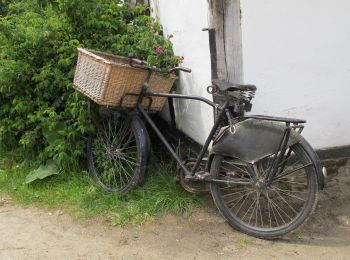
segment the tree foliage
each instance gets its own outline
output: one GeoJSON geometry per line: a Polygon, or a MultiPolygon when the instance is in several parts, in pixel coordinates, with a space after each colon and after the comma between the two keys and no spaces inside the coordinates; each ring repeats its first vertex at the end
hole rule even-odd
{"type": "Polygon", "coordinates": [[[173,54],[170,41],[162,36],[162,28],[155,20],[145,14],[146,9],[143,5],[132,9],[122,1],[112,0],[0,0],[0,144],[7,149],[19,149],[24,154],[34,156],[43,161],[52,159],[62,168],[76,167],[79,160],[84,154],[85,146],[84,137],[90,129],[89,115],[87,111],[87,100],[78,93],[73,90],[72,85],[77,54],[76,47],[82,47],[100,50],[122,55],[132,52],[142,59],[146,59],[151,65],[162,67],[174,66],[181,59],[173,54]]]}

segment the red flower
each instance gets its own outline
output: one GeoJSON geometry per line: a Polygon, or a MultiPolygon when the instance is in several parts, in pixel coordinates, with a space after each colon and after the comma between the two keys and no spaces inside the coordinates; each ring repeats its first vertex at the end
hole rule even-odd
{"type": "Polygon", "coordinates": [[[160,46],[156,48],[155,51],[160,54],[161,53],[165,50],[164,49],[162,46],[160,46]]]}

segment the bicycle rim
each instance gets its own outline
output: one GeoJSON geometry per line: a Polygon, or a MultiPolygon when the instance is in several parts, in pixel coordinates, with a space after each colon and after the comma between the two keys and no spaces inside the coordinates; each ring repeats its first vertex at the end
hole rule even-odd
{"type": "Polygon", "coordinates": [[[316,206],[318,189],[316,172],[315,167],[312,161],[301,144],[296,144],[286,151],[279,165],[273,164],[273,158],[276,158],[274,153],[260,160],[253,165],[233,158],[216,156],[213,160],[211,171],[215,178],[224,179],[228,180],[232,177],[244,180],[252,180],[256,175],[258,180],[255,185],[250,186],[219,184],[211,184],[211,190],[214,201],[220,211],[232,226],[245,233],[262,238],[274,238],[285,234],[295,229],[305,222],[316,206]],[[278,173],[269,185],[265,185],[267,177],[274,169],[278,173]]]}
{"type": "Polygon", "coordinates": [[[138,130],[137,125],[132,118],[124,114],[114,114],[103,117],[97,120],[95,129],[95,133],[90,135],[88,143],[88,157],[90,172],[95,181],[105,190],[111,192],[115,192],[126,193],[133,187],[139,183],[140,175],[144,173],[140,170],[143,165],[140,144],[140,135],[137,134],[138,130]]]}

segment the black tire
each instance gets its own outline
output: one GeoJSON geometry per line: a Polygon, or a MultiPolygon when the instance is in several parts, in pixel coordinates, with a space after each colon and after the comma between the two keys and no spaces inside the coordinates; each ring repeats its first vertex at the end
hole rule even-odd
{"type": "Polygon", "coordinates": [[[87,149],[88,161],[90,173],[93,179],[105,190],[109,192],[122,193],[126,193],[137,185],[141,185],[145,182],[147,173],[149,152],[149,139],[147,131],[141,119],[135,113],[117,112],[109,111],[92,119],[95,129],[94,133],[89,135],[87,149]]]}
{"type": "Polygon", "coordinates": [[[235,229],[252,236],[267,239],[273,239],[284,235],[294,230],[304,223],[310,216],[315,208],[317,203],[318,185],[316,165],[309,147],[302,143],[297,143],[288,149],[278,167],[272,167],[273,163],[274,154],[266,157],[255,163],[255,167],[248,163],[232,158],[215,155],[212,162],[210,172],[214,178],[228,180],[233,177],[240,180],[245,181],[252,180],[255,173],[257,173],[259,181],[254,185],[241,185],[235,184],[230,186],[226,184],[211,183],[211,191],[214,202],[221,213],[235,229]],[[278,173],[271,184],[267,184],[268,169],[275,168],[278,173]]]}

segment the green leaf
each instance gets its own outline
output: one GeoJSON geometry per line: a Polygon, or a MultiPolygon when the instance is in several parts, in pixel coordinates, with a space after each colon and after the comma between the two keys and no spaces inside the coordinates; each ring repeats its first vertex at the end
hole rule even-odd
{"type": "Polygon", "coordinates": [[[65,124],[62,122],[58,122],[55,127],[54,126],[51,130],[49,126],[43,126],[42,128],[42,132],[46,140],[49,144],[49,145],[53,146],[55,145],[57,141],[61,141],[65,139],[58,133],[61,131],[65,128],[65,124]]]}
{"type": "Polygon", "coordinates": [[[26,176],[25,183],[28,184],[36,180],[41,179],[39,180],[46,178],[46,177],[59,174],[59,171],[57,165],[52,162],[49,163],[45,165],[42,165],[38,168],[34,170],[33,170],[26,176]]]}

